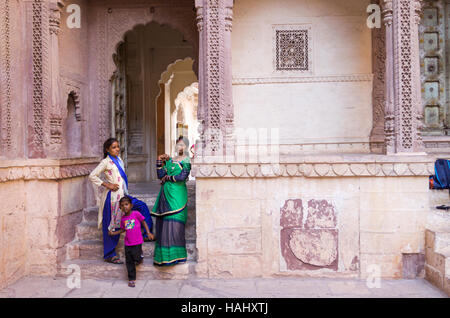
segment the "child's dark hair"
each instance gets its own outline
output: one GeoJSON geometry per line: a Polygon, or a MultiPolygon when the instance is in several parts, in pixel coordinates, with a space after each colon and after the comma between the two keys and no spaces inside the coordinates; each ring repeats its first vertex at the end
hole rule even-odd
{"type": "Polygon", "coordinates": [[[106,158],[108,156],[108,152],[107,151],[114,142],[118,142],[119,141],[115,138],[110,138],[106,140],[103,145],[104,158],[106,158]]]}
{"type": "Polygon", "coordinates": [[[187,138],[182,135],[180,135],[177,140],[176,143],[180,142],[178,141],[183,141],[186,146],[187,149],[189,146],[189,142],[188,138],[187,138]]]}
{"type": "Polygon", "coordinates": [[[123,202],[128,201],[131,205],[132,203],[132,201],[130,197],[126,195],[124,196],[119,200],[119,204],[121,204],[123,202]]]}

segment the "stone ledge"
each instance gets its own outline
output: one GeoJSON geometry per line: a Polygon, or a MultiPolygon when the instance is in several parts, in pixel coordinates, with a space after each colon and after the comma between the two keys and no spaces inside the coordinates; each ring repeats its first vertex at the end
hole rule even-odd
{"type": "Polygon", "coordinates": [[[343,156],[311,156],[296,160],[296,162],[266,163],[214,163],[200,162],[193,160],[192,171],[192,175],[198,178],[257,178],[280,177],[305,177],[309,178],[322,177],[391,177],[414,176],[428,176],[434,174],[434,164],[435,158],[432,156],[412,156],[400,155],[396,156],[374,155],[345,155],[343,156]]]}
{"type": "Polygon", "coordinates": [[[90,174],[90,173],[100,161],[100,158],[83,158],[79,159],[34,159],[12,160],[3,160],[0,164],[0,182],[4,182],[20,180],[58,180],[86,176],[90,174]]]}

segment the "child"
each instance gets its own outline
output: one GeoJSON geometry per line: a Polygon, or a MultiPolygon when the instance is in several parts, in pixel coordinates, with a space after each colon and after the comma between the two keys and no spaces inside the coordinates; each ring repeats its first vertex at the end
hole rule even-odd
{"type": "Polygon", "coordinates": [[[109,231],[109,235],[119,235],[125,231],[125,239],[124,239],[126,263],[128,274],[129,283],[128,284],[129,287],[135,287],[136,273],[136,265],[142,264],[143,258],[142,250],[143,238],[141,232],[141,224],[143,225],[151,240],[155,238],[150,232],[147,223],[143,221],[146,219],[139,211],[132,211],[133,206],[130,196],[124,196],[119,201],[121,210],[124,213],[121,220],[120,230],[116,231],[109,231]]]}

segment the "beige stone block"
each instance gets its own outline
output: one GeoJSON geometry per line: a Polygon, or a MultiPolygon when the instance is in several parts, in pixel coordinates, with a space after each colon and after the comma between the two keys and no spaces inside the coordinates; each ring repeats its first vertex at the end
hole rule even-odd
{"type": "Polygon", "coordinates": [[[366,193],[380,192],[393,193],[401,193],[409,191],[414,192],[428,192],[428,177],[370,177],[368,178],[361,178],[360,183],[360,191],[366,193]]]}
{"type": "Polygon", "coordinates": [[[391,193],[387,192],[362,192],[360,197],[361,207],[360,205],[361,211],[375,210],[394,211],[394,210],[401,211],[409,211],[428,210],[428,194],[425,192],[395,192],[391,193]]]}
{"type": "Polygon", "coordinates": [[[360,243],[358,239],[360,230],[359,227],[359,197],[354,197],[343,201],[341,205],[337,207],[338,227],[338,246],[339,258],[338,271],[357,271],[359,268],[359,257],[360,243]]]}
{"type": "Polygon", "coordinates": [[[202,278],[207,278],[208,276],[208,262],[206,261],[200,261],[198,260],[196,265],[195,266],[195,273],[197,277],[202,278]]]}
{"type": "Polygon", "coordinates": [[[196,182],[196,189],[197,201],[207,203],[211,200],[224,199],[252,199],[252,186],[251,184],[252,180],[248,178],[216,178],[213,183],[211,180],[206,181],[202,179],[196,182]]]}
{"type": "Polygon", "coordinates": [[[402,259],[401,254],[365,254],[361,253],[361,257],[360,264],[361,267],[360,272],[361,278],[365,279],[370,278],[376,278],[379,273],[380,278],[401,278],[402,274],[402,259]]]}
{"type": "Polygon", "coordinates": [[[427,229],[426,231],[425,229],[425,247],[428,248],[434,249],[435,245],[435,232],[431,231],[427,229]]]}
{"type": "Polygon", "coordinates": [[[427,211],[424,210],[420,211],[397,211],[375,210],[361,210],[360,217],[360,227],[362,232],[406,233],[414,233],[423,232],[426,221],[426,217],[427,211]]]}
{"type": "Polygon", "coordinates": [[[56,217],[58,214],[59,203],[58,192],[58,185],[57,181],[41,181],[34,180],[26,182],[25,186],[26,196],[26,204],[28,211],[28,215],[31,217],[56,217]]]}
{"type": "MultiPolygon", "coordinates": [[[[27,254],[28,266],[30,266],[30,274],[39,274],[43,273],[41,269],[40,272],[33,272],[31,268],[43,268],[46,266],[48,267],[52,267],[56,266],[57,260],[57,250],[50,248],[30,248],[27,254]]],[[[45,269],[44,273],[48,273],[45,269]]],[[[51,270],[53,269],[49,269],[49,271],[51,270]]]]}
{"type": "Polygon", "coordinates": [[[344,199],[351,197],[353,197],[359,193],[359,182],[360,178],[352,177],[348,177],[344,178],[306,178],[303,186],[304,190],[302,191],[304,195],[310,197],[314,197],[320,199],[327,197],[336,197],[344,199]]]}
{"type": "Polygon", "coordinates": [[[25,255],[21,255],[20,257],[17,257],[9,259],[5,264],[5,270],[2,274],[3,277],[4,275],[4,281],[8,284],[9,284],[24,276],[28,274],[27,269],[26,259],[25,255]]]}
{"type": "Polygon", "coordinates": [[[219,256],[209,259],[209,278],[239,278],[258,277],[262,276],[262,266],[261,257],[256,255],[235,255],[231,256],[219,256]]]}
{"type": "Polygon", "coordinates": [[[418,253],[423,251],[424,239],[422,233],[375,233],[361,232],[360,235],[361,253],[384,254],[412,253],[418,253]]]}
{"type": "Polygon", "coordinates": [[[0,216],[2,214],[24,213],[26,210],[25,200],[24,185],[24,181],[15,181],[9,182],[0,183],[0,199],[3,203],[2,212],[0,212],[0,216]]]}
{"type": "Polygon", "coordinates": [[[223,229],[217,230],[208,234],[208,259],[210,259],[211,255],[224,254],[236,254],[261,253],[261,228],[239,228],[237,229],[223,229]]]}
{"type": "Polygon", "coordinates": [[[61,215],[65,215],[73,212],[82,210],[84,208],[85,202],[84,188],[85,184],[85,178],[73,178],[69,179],[60,181],[61,201],[61,215]]]}
{"type": "Polygon", "coordinates": [[[231,199],[224,201],[219,201],[217,205],[213,208],[214,213],[210,216],[214,218],[214,223],[216,230],[217,228],[256,227],[261,227],[261,206],[260,201],[254,200],[245,200],[231,199]]]}
{"type": "MultiPolygon", "coordinates": [[[[277,213],[261,213],[262,231],[262,252],[263,274],[266,276],[268,276],[279,271],[280,264],[279,266],[281,252],[280,245],[280,237],[279,214],[279,208],[277,213]]],[[[261,206],[262,210],[267,211],[271,209],[271,205],[275,202],[269,201],[262,201],[261,206]]]]}
{"type": "Polygon", "coordinates": [[[445,277],[443,281],[443,289],[446,294],[450,297],[450,277],[445,277]]]}
{"type": "Polygon", "coordinates": [[[439,271],[444,277],[445,272],[446,258],[443,254],[436,253],[430,248],[426,248],[425,253],[425,260],[426,264],[432,267],[434,268],[432,269],[439,271]]]}
{"type": "Polygon", "coordinates": [[[27,223],[27,229],[29,244],[31,248],[48,247],[49,243],[50,227],[48,218],[28,218],[27,223]]]}
{"type": "Polygon", "coordinates": [[[425,264],[425,278],[434,285],[441,289],[443,289],[443,279],[442,273],[427,264],[425,264]]]}
{"type": "Polygon", "coordinates": [[[25,217],[24,215],[5,215],[3,218],[3,244],[4,244],[1,248],[4,254],[4,258],[6,262],[8,262],[14,259],[19,259],[25,255],[26,251],[26,243],[27,241],[25,217]]]}

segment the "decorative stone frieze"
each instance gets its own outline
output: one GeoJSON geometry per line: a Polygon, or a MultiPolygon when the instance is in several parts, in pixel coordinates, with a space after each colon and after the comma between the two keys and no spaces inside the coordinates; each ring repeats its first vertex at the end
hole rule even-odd
{"type": "Polygon", "coordinates": [[[0,166],[0,182],[4,182],[22,180],[57,180],[70,178],[87,176],[98,164],[100,158],[87,158],[89,159],[57,160],[40,159],[23,161],[15,160],[5,160],[0,166]]]}

